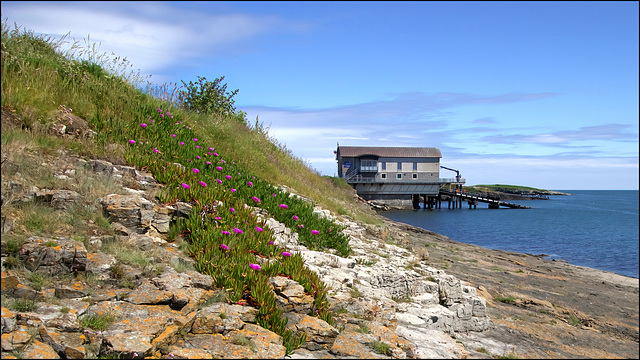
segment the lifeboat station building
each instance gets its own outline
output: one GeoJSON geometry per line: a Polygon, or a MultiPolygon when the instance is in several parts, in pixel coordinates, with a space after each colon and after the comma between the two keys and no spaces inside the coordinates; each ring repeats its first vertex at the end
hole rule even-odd
{"type": "Polygon", "coordinates": [[[426,204],[431,205],[437,201],[441,186],[450,184],[461,185],[466,181],[458,176],[454,178],[440,178],[440,160],[442,156],[440,150],[434,147],[371,147],[337,146],[336,152],[338,175],[354,188],[359,196],[366,200],[373,200],[392,206],[406,207],[410,205],[417,209],[420,199],[426,204]]]}

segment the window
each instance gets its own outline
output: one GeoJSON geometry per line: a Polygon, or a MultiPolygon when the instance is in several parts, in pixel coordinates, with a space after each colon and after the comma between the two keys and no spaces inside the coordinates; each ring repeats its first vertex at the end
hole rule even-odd
{"type": "Polygon", "coordinates": [[[361,163],[360,171],[363,172],[377,172],[377,161],[375,160],[362,160],[361,163]]]}
{"type": "Polygon", "coordinates": [[[397,170],[400,171],[402,170],[402,162],[398,162],[397,165],[397,170]]]}
{"type": "Polygon", "coordinates": [[[388,175],[386,173],[382,173],[381,176],[382,179],[386,179],[386,175],[388,175]]]}
{"type": "Polygon", "coordinates": [[[402,174],[401,173],[397,173],[399,174],[396,174],[397,179],[401,179],[402,178],[402,174]]]}
{"type": "Polygon", "coordinates": [[[412,176],[413,179],[417,179],[418,178],[418,174],[417,173],[413,173],[412,176]]]}
{"type": "Polygon", "coordinates": [[[418,169],[418,164],[417,162],[413,162],[413,171],[417,171],[418,169]]]}
{"type": "Polygon", "coordinates": [[[381,165],[382,171],[386,171],[386,162],[381,162],[381,165]]]}

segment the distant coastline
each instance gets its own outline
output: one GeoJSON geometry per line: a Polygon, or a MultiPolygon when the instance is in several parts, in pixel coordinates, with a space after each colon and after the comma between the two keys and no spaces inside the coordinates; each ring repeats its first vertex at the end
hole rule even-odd
{"type": "Polygon", "coordinates": [[[573,194],[563,192],[516,185],[492,184],[494,185],[482,185],[464,186],[462,190],[471,193],[483,194],[483,196],[497,198],[503,200],[547,200],[549,196],[569,196],[573,194]]]}

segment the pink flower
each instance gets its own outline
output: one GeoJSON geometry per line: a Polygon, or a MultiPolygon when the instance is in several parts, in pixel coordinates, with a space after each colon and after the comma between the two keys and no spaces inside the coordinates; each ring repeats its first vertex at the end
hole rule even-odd
{"type": "Polygon", "coordinates": [[[189,189],[190,187],[189,185],[185,183],[181,183],[181,186],[186,189],[189,189]]]}
{"type": "Polygon", "coordinates": [[[297,225],[301,228],[304,228],[304,225],[302,224],[297,225]]]}
{"type": "Polygon", "coordinates": [[[243,232],[243,231],[239,229],[234,227],[233,230],[236,234],[242,234],[243,232]]]}
{"type": "Polygon", "coordinates": [[[275,197],[278,195],[274,193],[275,194],[271,194],[275,197]]]}
{"type": "Polygon", "coordinates": [[[218,179],[215,179],[218,184],[222,184],[222,180],[218,179]]]}
{"type": "Polygon", "coordinates": [[[233,177],[229,175],[225,175],[225,178],[229,180],[233,179],[231,178],[233,177]]]}
{"type": "Polygon", "coordinates": [[[201,158],[200,156],[196,156],[196,157],[199,161],[201,158]]]}
{"type": "Polygon", "coordinates": [[[276,244],[272,241],[269,241],[268,244],[270,245],[274,245],[276,244]]]}
{"type": "Polygon", "coordinates": [[[179,145],[183,145],[186,143],[183,142],[179,142],[179,145]]]}
{"type": "Polygon", "coordinates": [[[256,226],[255,228],[257,232],[261,232],[264,230],[260,227],[256,226]]]}
{"type": "Polygon", "coordinates": [[[146,128],[147,126],[147,124],[146,123],[142,123],[139,125],[143,128],[146,128]]]}
{"type": "Polygon", "coordinates": [[[248,182],[247,183],[248,186],[252,186],[254,184],[250,181],[248,182]]]}
{"type": "Polygon", "coordinates": [[[232,193],[238,191],[234,188],[232,188],[231,191],[232,193]]]}
{"type": "Polygon", "coordinates": [[[293,217],[294,221],[297,221],[299,219],[298,216],[294,215],[293,217]]]}
{"type": "Polygon", "coordinates": [[[230,212],[233,213],[235,212],[235,209],[234,208],[230,208],[230,212]]]}
{"type": "Polygon", "coordinates": [[[250,263],[250,267],[255,270],[257,271],[261,270],[261,266],[257,264],[250,263]]]}
{"type": "Polygon", "coordinates": [[[160,114],[160,117],[164,117],[164,114],[160,114]]]}
{"type": "Polygon", "coordinates": [[[206,163],[207,165],[211,165],[213,164],[209,161],[207,161],[206,163]]]}
{"type": "Polygon", "coordinates": [[[224,169],[220,166],[219,166],[215,168],[217,169],[215,170],[221,171],[224,169]]]}
{"type": "Polygon", "coordinates": [[[285,204],[280,204],[279,207],[283,209],[287,209],[289,207],[285,204]]]}
{"type": "Polygon", "coordinates": [[[174,138],[177,136],[174,134],[169,135],[174,138]]]}
{"type": "Polygon", "coordinates": [[[223,219],[219,216],[215,217],[215,220],[219,220],[223,219]]]}
{"type": "Polygon", "coordinates": [[[197,146],[196,144],[196,148],[199,149],[202,147],[198,145],[197,146]]]}
{"type": "Polygon", "coordinates": [[[216,157],[220,156],[215,152],[212,154],[215,155],[216,157]]]}
{"type": "Polygon", "coordinates": [[[195,168],[192,169],[192,170],[194,174],[196,174],[200,172],[199,169],[195,168]]]}
{"type": "Polygon", "coordinates": [[[199,184],[204,187],[207,187],[207,184],[205,182],[201,181],[199,181],[199,184]]]}
{"type": "Polygon", "coordinates": [[[162,112],[161,108],[158,108],[157,110],[158,112],[162,112]]]}
{"type": "Polygon", "coordinates": [[[260,199],[254,196],[253,195],[252,200],[253,200],[257,202],[258,203],[260,203],[260,199]]]}
{"type": "Polygon", "coordinates": [[[153,150],[154,153],[159,153],[159,150],[155,148],[153,150]]]}
{"type": "Polygon", "coordinates": [[[319,233],[319,231],[315,230],[311,230],[311,233],[315,235],[318,235],[319,233]]]}
{"type": "Polygon", "coordinates": [[[196,142],[199,140],[196,138],[191,139],[195,142],[196,142]]]}
{"type": "Polygon", "coordinates": [[[133,145],[134,144],[137,142],[134,140],[129,140],[129,143],[133,145]]]}
{"type": "Polygon", "coordinates": [[[213,147],[209,147],[208,150],[212,151],[215,149],[213,147]]]}
{"type": "Polygon", "coordinates": [[[228,250],[229,248],[228,246],[224,244],[220,244],[220,248],[225,249],[223,250],[228,250]]]}
{"type": "Polygon", "coordinates": [[[282,255],[286,257],[290,257],[292,254],[288,252],[282,252],[282,255]]]}
{"type": "Polygon", "coordinates": [[[231,234],[231,232],[225,231],[223,229],[222,234],[229,235],[231,234]]]}

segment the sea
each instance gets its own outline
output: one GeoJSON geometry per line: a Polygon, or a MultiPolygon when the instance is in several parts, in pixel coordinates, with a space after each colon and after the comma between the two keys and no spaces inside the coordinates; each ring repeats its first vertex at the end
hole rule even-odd
{"type": "Polygon", "coordinates": [[[489,209],[487,203],[479,203],[476,209],[469,209],[467,203],[463,202],[463,208],[449,209],[447,202],[442,202],[440,209],[393,210],[379,213],[389,219],[422,228],[448,237],[454,241],[478,245],[486,248],[538,255],[544,254],[546,259],[564,260],[571,264],[603,270],[638,279],[639,273],[639,190],[556,190],[570,195],[549,196],[549,200],[506,200],[512,203],[528,206],[533,209],[513,209],[509,208],[489,209]]]}

